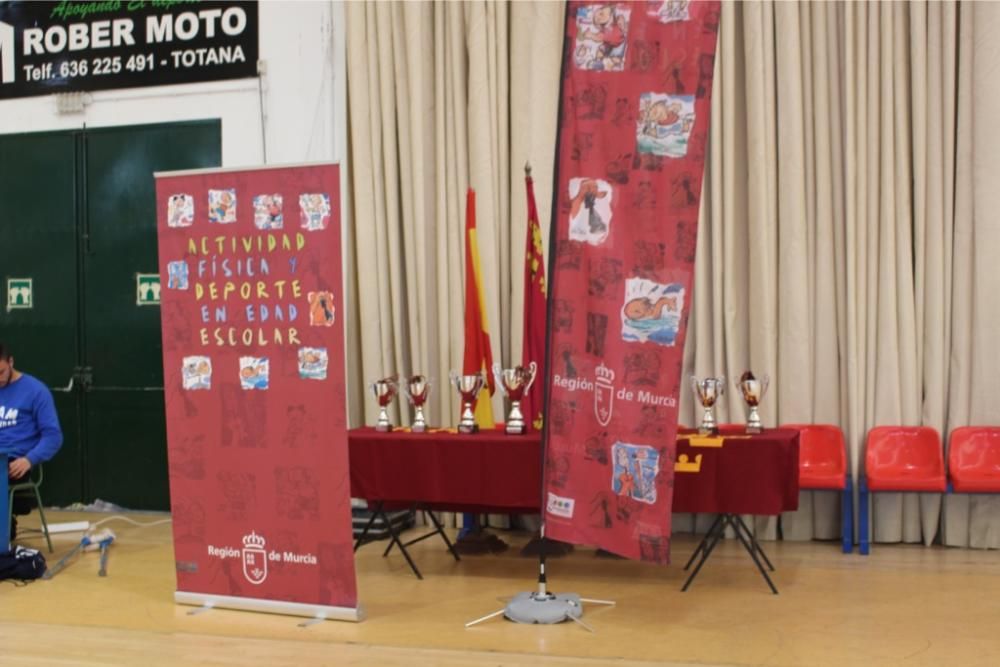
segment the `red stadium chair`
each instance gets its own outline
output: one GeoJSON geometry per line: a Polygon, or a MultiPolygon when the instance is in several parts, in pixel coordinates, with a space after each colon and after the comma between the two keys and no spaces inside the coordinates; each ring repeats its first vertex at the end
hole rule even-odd
{"type": "Polygon", "coordinates": [[[869,554],[868,520],[869,491],[945,492],[947,487],[940,436],[934,428],[926,427],[881,426],[871,429],[868,434],[865,457],[865,475],[861,476],[859,492],[859,550],[862,555],[869,554]]]}
{"type": "Polygon", "coordinates": [[[968,426],[954,429],[950,436],[948,463],[950,481],[949,490],[961,493],[1000,493],[1000,427],[986,427],[968,426]]]}
{"type": "Polygon", "coordinates": [[[841,492],[842,532],[842,553],[851,553],[853,549],[853,492],[851,478],[848,469],[846,448],[843,434],[840,428],[834,425],[814,424],[784,424],[781,428],[798,430],[800,434],[799,467],[799,489],[822,490],[836,490],[841,492]]]}

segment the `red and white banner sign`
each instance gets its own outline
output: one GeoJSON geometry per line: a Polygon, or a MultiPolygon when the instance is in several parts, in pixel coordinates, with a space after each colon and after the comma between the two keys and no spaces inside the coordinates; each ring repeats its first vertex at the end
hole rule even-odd
{"type": "Polygon", "coordinates": [[[206,170],[156,175],[165,395],[178,602],[358,620],[352,540],[345,398],[339,168],[336,164],[235,170],[206,170]]]}
{"type": "Polygon", "coordinates": [[[556,187],[555,237],[550,330],[545,481],[546,536],[559,540],[596,546],[627,557],[662,563],[669,561],[673,468],[684,338],[691,296],[697,225],[708,128],[719,2],[667,1],[616,3],[569,3],[566,31],[556,187]]]}

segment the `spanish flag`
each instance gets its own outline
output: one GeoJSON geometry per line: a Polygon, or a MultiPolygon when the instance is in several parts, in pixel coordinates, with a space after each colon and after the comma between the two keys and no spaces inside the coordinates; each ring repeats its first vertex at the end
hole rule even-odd
{"type": "Polygon", "coordinates": [[[490,398],[496,390],[492,370],[493,361],[488,330],[488,323],[484,303],[483,287],[476,232],[475,209],[475,192],[470,188],[467,194],[465,264],[466,268],[463,374],[484,373],[488,388],[488,396],[484,391],[479,394],[475,409],[475,420],[480,429],[493,429],[495,425],[493,417],[490,398]]]}

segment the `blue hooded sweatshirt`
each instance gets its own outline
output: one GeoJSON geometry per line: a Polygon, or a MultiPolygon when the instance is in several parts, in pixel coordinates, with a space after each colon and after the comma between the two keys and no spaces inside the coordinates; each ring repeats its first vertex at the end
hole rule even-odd
{"type": "Polygon", "coordinates": [[[27,457],[33,466],[51,459],[61,447],[63,438],[52,396],[47,387],[37,379],[23,372],[17,380],[0,389],[0,455],[5,454],[10,458],[27,457]]]}

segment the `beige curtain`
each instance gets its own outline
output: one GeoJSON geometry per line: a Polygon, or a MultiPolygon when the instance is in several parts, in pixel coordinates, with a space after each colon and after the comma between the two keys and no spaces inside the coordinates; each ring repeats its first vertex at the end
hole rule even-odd
{"type": "MultiPolygon", "coordinates": [[[[991,286],[1000,281],[988,259],[999,251],[1000,229],[988,216],[1000,203],[989,184],[1000,172],[990,147],[998,140],[991,119],[1000,106],[998,52],[988,27],[994,27],[997,7],[973,3],[723,3],[694,295],[684,372],[735,377],[748,368],[771,375],[773,389],[762,405],[766,423],[836,423],[844,429],[855,475],[863,468],[864,438],[869,428],[883,424],[931,425],[944,435],[958,425],[1000,423],[1000,409],[991,397],[998,382],[987,335],[1000,323],[991,286]]],[[[874,540],[930,543],[938,533],[941,498],[936,494],[877,494],[874,501],[874,540]]],[[[948,498],[945,543],[1000,547],[1000,514],[994,497],[948,498]]],[[[781,518],[785,538],[837,538],[840,518],[835,493],[803,491],[799,510],[781,518]]],[[[721,419],[741,422],[744,408],[732,390],[721,405],[721,419]]],[[[693,400],[683,394],[681,422],[696,423],[693,400]]],[[[773,537],[775,521],[758,520],[758,532],[773,537]]],[[[680,528],[704,529],[704,523],[678,516],[680,528]]]]}
{"type": "MultiPolygon", "coordinates": [[[[374,379],[393,374],[425,373],[435,381],[428,412],[432,424],[455,424],[459,400],[448,384],[449,371],[461,367],[463,347],[465,189],[475,188],[480,260],[494,359],[506,363],[521,359],[523,249],[526,221],[523,165],[532,162],[540,202],[551,201],[551,178],[556,132],[564,7],[561,3],[439,2],[359,2],[346,5],[352,210],[349,216],[348,296],[352,310],[348,335],[351,424],[373,423],[377,409],[364,387],[374,379]]],[[[393,406],[394,418],[408,424],[413,414],[402,396],[393,406]]],[[[499,394],[494,397],[494,416],[501,419],[503,404],[499,394]]],[[[547,228],[549,209],[541,205],[541,224],[547,228]]]]}
{"type": "MultiPolygon", "coordinates": [[[[949,427],[971,424],[1000,424],[1000,364],[995,347],[1000,326],[1000,303],[996,297],[1000,288],[1000,270],[996,261],[1000,254],[1000,190],[997,185],[1000,168],[1000,130],[996,127],[1000,112],[1000,44],[995,37],[1000,26],[1000,6],[992,3],[963,3],[960,10],[957,133],[958,146],[955,197],[955,223],[951,241],[953,250],[950,317],[951,331],[947,390],[949,427]]],[[[1000,498],[995,495],[955,495],[947,498],[944,520],[944,544],[1000,549],[1000,498]]]]}

